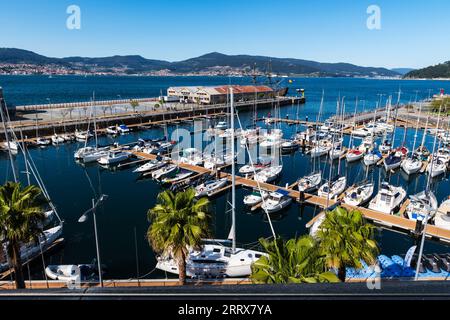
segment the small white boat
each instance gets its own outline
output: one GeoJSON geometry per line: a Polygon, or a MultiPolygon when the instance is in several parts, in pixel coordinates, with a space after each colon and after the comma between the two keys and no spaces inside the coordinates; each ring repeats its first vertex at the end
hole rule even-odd
{"type": "Polygon", "coordinates": [[[423,191],[415,195],[410,196],[410,202],[407,207],[405,212],[407,216],[410,220],[415,220],[424,221],[428,213],[428,218],[429,220],[436,210],[438,206],[437,200],[433,192],[427,192],[423,191]]]}
{"type": "Polygon", "coordinates": [[[233,159],[230,153],[221,157],[212,157],[204,159],[203,165],[206,169],[211,170],[213,170],[217,168],[222,166],[231,164],[233,160],[233,159]]]}
{"type": "Polygon", "coordinates": [[[122,124],[118,126],[117,129],[118,133],[123,134],[129,133],[130,131],[130,129],[124,124],[122,124]]]}
{"type": "Polygon", "coordinates": [[[391,185],[386,182],[382,182],[380,189],[376,196],[371,200],[369,205],[369,209],[376,211],[382,212],[383,213],[390,214],[394,213],[394,210],[400,206],[406,196],[406,191],[401,187],[396,187],[391,185]]]}
{"type": "Polygon", "coordinates": [[[250,164],[242,166],[239,170],[239,173],[244,174],[242,175],[251,174],[261,171],[262,169],[266,168],[270,165],[271,159],[266,159],[268,160],[258,160],[258,163],[254,164],[253,166],[250,164]]]}
{"type": "Polygon", "coordinates": [[[277,179],[280,175],[284,166],[280,165],[278,166],[273,166],[266,168],[263,169],[259,172],[254,175],[253,179],[256,181],[264,183],[269,183],[277,179]]]}
{"type": "Polygon", "coordinates": [[[298,180],[298,190],[301,192],[310,193],[318,189],[322,180],[322,177],[321,172],[317,172],[304,177],[298,180]]]}
{"type": "Polygon", "coordinates": [[[269,194],[270,193],[264,190],[261,190],[261,192],[255,190],[249,195],[247,195],[245,196],[243,201],[245,205],[250,206],[254,206],[258,204],[264,200],[268,198],[269,194]]]}
{"type": "Polygon", "coordinates": [[[91,133],[87,131],[80,131],[76,130],[75,133],[76,140],[80,141],[84,141],[92,137],[93,136],[92,133],[91,133]]]}
{"type": "Polygon", "coordinates": [[[299,148],[299,144],[294,140],[288,140],[281,143],[281,150],[284,152],[291,152],[296,150],[299,148]]]}
{"type": "Polygon", "coordinates": [[[408,158],[402,161],[401,166],[402,170],[409,175],[419,172],[422,166],[422,161],[417,158],[415,156],[411,158],[408,158]]]}
{"type": "Polygon", "coordinates": [[[46,138],[37,138],[36,143],[36,145],[41,146],[47,146],[51,144],[51,140],[46,138]]]}
{"type": "Polygon", "coordinates": [[[361,186],[356,186],[348,190],[345,194],[343,201],[345,203],[352,206],[360,206],[366,204],[372,197],[374,193],[374,184],[370,182],[360,185],[361,186]]]}
{"type": "Polygon", "coordinates": [[[321,197],[325,197],[325,198],[329,197],[331,199],[335,199],[345,191],[346,183],[347,185],[347,180],[345,176],[344,177],[340,177],[331,181],[331,183],[327,182],[320,187],[318,191],[318,195],[321,197]]]}
{"type": "Polygon", "coordinates": [[[390,152],[390,151],[392,148],[392,144],[387,140],[385,141],[379,146],[379,150],[382,154],[386,154],[386,153],[390,152]]]}
{"type": "Polygon", "coordinates": [[[224,130],[228,128],[228,126],[227,122],[223,121],[220,121],[220,123],[219,121],[215,127],[216,129],[220,130],[224,130]]]}
{"type": "Polygon", "coordinates": [[[152,172],[152,178],[156,180],[158,180],[162,178],[167,175],[171,174],[173,172],[178,169],[177,165],[173,164],[168,164],[168,165],[161,168],[152,172]]]}
{"type": "Polygon", "coordinates": [[[7,142],[3,142],[1,145],[3,149],[8,150],[9,148],[9,150],[17,152],[18,150],[18,145],[17,143],[13,141],[9,141],[9,143],[7,142]]]}
{"type": "Polygon", "coordinates": [[[120,134],[119,133],[119,131],[117,126],[110,126],[106,128],[106,130],[107,134],[114,135],[120,134]]]}
{"type": "Polygon", "coordinates": [[[355,162],[361,160],[364,156],[364,152],[358,149],[349,149],[346,155],[346,161],[349,163],[355,162]]]}
{"type": "Polygon", "coordinates": [[[427,169],[428,174],[430,174],[432,178],[439,176],[445,173],[446,171],[447,165],[442,161],[438,159],[436,159],[429,163],[427,169]]]}
{"type": "Polygon", "coordinates": [[[174,175],[176,176],[171,177],[167,177],[167,175],[166,174],[166,178],[162,179],[162,183],[175,183],[183,180],[193,175],[194,173],[194,172],[186,170],[180,170],[179,172],[174,175]]]}
{"type": "Polygon", "coordinates": [[[94,281],[98,279],[98,273],[97,266],[90,264],[83,264],[79,265],[49,265],[45,268],[45,272],[48,278],[55,280],[63,281],[67,282],[88,281],[94,281]]]}
{"type": "Polygon", "coordinates": [[[181,163],[185,163],[198,166],[203,164],[204,159],[203,159],[202,155],[198,149],[194,148],[188,148],[184,150],[183,151],[183,156],[179,158],[179,162],[181,163]]]}
{"type": "Polygon", "coordinates": [[[161,160],[153,160],[151,161],[146,163],[133,170],[133,173],[142,173],[154,170],[156,170],[166,165],[166,162],[161,160]]]}
{"type": "Polygon", "coordinates": [[[108,151],[106,155],[102,157],[101,157],[97,160],[99,164],[105,165],[109,165],[119,163],[124,161],[130,158],[131,154],[130,153],[117,150],[113,151],[108,151]]]}
{"type": "Polygon", "coordinates": [[[58,144],[64,143],[65,141],[65,139],[63,137],[56,134],[54,134],[51,138],[53,144],[57,145],[58,144]]]}
{"type": "Polygon", "coordinates": [[[439,207],[434,217],[434,223],[437,227],[445,229],[450,230],[450,199],[448,199],[442,203],[439,207]]]}
{"type": "Polygon", "coordinates": [[[289,192],[285,190],[281,189],[279,189],[275,192],[271,192],[269,195],[268,199],[264,201],[261,207],[265,212],[270,213],[274,213],[280,211],[285,208],[292,202],[292,198],[289,196],[289,192]]]}
{"type": "Polygon", "coordinates": [[[368,129],[364,127],[363,128],[357,129],[352,131],[353,136],[360,137],[366,137],[372,134],[372,132],[368,129]]]}
{"type": "Polygon", "coordinates": [[[98,149],[98,150],[88,153],[87,153],[81,158],[84,163],[89,163],[98,161],[99,159],[108,155],[108,151],[107,149],[101,150],[103,149],[98,149]]]}
{"type": "Polygon", "coordinates": [[[199,185],[195,188],[195,196],[198,197],[209,196],[218,190],[226,185],[228,181],[228,178],[220,178],[222,179],[208,181],[199,185]]]}

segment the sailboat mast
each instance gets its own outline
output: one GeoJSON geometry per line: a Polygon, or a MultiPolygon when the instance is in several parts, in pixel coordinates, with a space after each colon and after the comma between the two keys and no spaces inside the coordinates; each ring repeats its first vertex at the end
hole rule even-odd
{"type": "Polygon", "coordinates": [[[14,181],[14,182],[18,182],[15,169],[14,162],[12,155],[11,148],[11,143],[9,139],[9,137],[6,125],[6,121],[3,110],[4,105],[6,110],[7,106],[6,108],[6,103],[3,98],[1,102],[0,100],[0,109],[1,118],[3,126],[8,153],[12,170],[14,181]],[[5,103],[1,103],[2,101],[5,103]]]}
{"type": "Polygon", "coordinates": [[[95,138],[96,148],[98,148],[98,142],[97,129],[96,120],[95,103],[95,91],[93,92],[92,103],[92,110],[94,119],[93,120],[94,128],[94,132],[95,138]]]}
{"type": "Polygon", "coordinates": [[[413,145],[412,151],[412,155],[413,155],[415,151],[416,141],[417,143],[418,130],[420,122],[421,116],[422,107],[422,103],[420,103],[419,110],[419,114],[417,118],[416,130],[415,133],[413,145]]]}
{"type": "MultiPolygon", "coordinates": [[[[236,249],[236,232],[235,227],[236,223],[235,214],[235,161],[233,159],[232,161],[231,171],[232,175],[232,228],[231,232],[232,240],[232,252],[235,253],[236,249]]],[[[230,125],[232,130],[231,139],[231,159],[235,158],[235,137],[234,114],[234,100],[233,89],[234,88],[230,87],[230,125]]]]}

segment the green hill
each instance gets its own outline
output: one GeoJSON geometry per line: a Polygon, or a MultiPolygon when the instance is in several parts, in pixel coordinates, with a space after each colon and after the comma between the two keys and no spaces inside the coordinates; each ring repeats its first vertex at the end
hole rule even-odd
{"type": "Polygon", "coordinates": [[[447,62],[432,66],[427,67],[422,69],[415,70],[408,73],[403,77],[405,78],[432,78],[430,79],[437,78],[450,78],[450,61],[447,61],[447,62]]]}

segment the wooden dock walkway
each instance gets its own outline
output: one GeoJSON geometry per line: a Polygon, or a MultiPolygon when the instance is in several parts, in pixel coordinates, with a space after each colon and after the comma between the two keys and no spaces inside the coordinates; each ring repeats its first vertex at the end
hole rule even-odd
{"type": "MultiPolygon", "coordinates": [[[[386,228],[409,233],[414,233],[416,228],[416,222],[408,219],[401,215],[389,215],[366,208],[362,207],[356,207],[341,203],[342,206],[349,210],[359,210],[365,218],[376,224],[386,228]]],[[[338,202],[333,199],[328,199],[311,194],[304,194],[304,202],[305,204],[319,207],[323,209],[334,205],[338,202]]],[[[450,243],[450,230],[448,230],[429,225],[426,230],[427,236],[435,240],[450,243]]],[[[289,196],[298,201],[300,198],[300,192],[296,190],[267,183],[259,183],[260,189],[272,192],[279,190],[285,190],[289,196]]],[[[236,186],[242,186],[254,189],[258,189],[258,182],[254,180],[236,175],[235,178],[236,186]]],[[[203,167],[190,165],[189,164],[179,163],[180,168],[203,174],[212,174],[213,172],[203,167]]],[[[157,157],[154,155],[138,152],[130,151],[137,157],[151,160],[157,157]]],[[[220,171],[220,177],[227,177],[231,182],[231,174],[220,171]]]]}

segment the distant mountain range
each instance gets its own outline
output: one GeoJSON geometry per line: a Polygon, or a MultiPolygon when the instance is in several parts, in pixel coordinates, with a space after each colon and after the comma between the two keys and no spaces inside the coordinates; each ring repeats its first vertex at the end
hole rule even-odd
{"type": "Polygon", "coordinates": [[[447,61],[447,62],[432,66],[427,67],[422,69],[415,70],[410,72],[405,75],[405,78],[425,78],[429,79],[438,78],[450,78],[450,61],[447,61]]]}
{"type": "Polygon", "coordinates": [[[412,71],[417,70],[413,68],[392,68],[394,69],[389,69],[391,70],[398,73],[402,75],[404,75],[412,71]]]}
{"type": "Polygon", "coordinates": [[[313,61],[289,58],[279,58],[262,56],[240,55],[227,55],[215,52],[182,61],[173,62],[148,59],[138,55],[117,56],[93,58],[83,57],[51,58],[26,50],[11,48],[0,48],[0,64],[8,64],[8,68],[3,70],[15,70],[15,65],[31,65],[39,67],[45,66],[46,71],[55,69],[69,73],[104,73],[145,74],[158,72],[162,74],[222,74],[227,75],[231,74],[246,75],[252,74],[254,68],[259,75],[267,72],[280,75],[324,76],[339,77],[400,77],[402,74],[401,70],[390,70],[386,68],[364,67],[346,63],[322,63],[313,61]]]}

